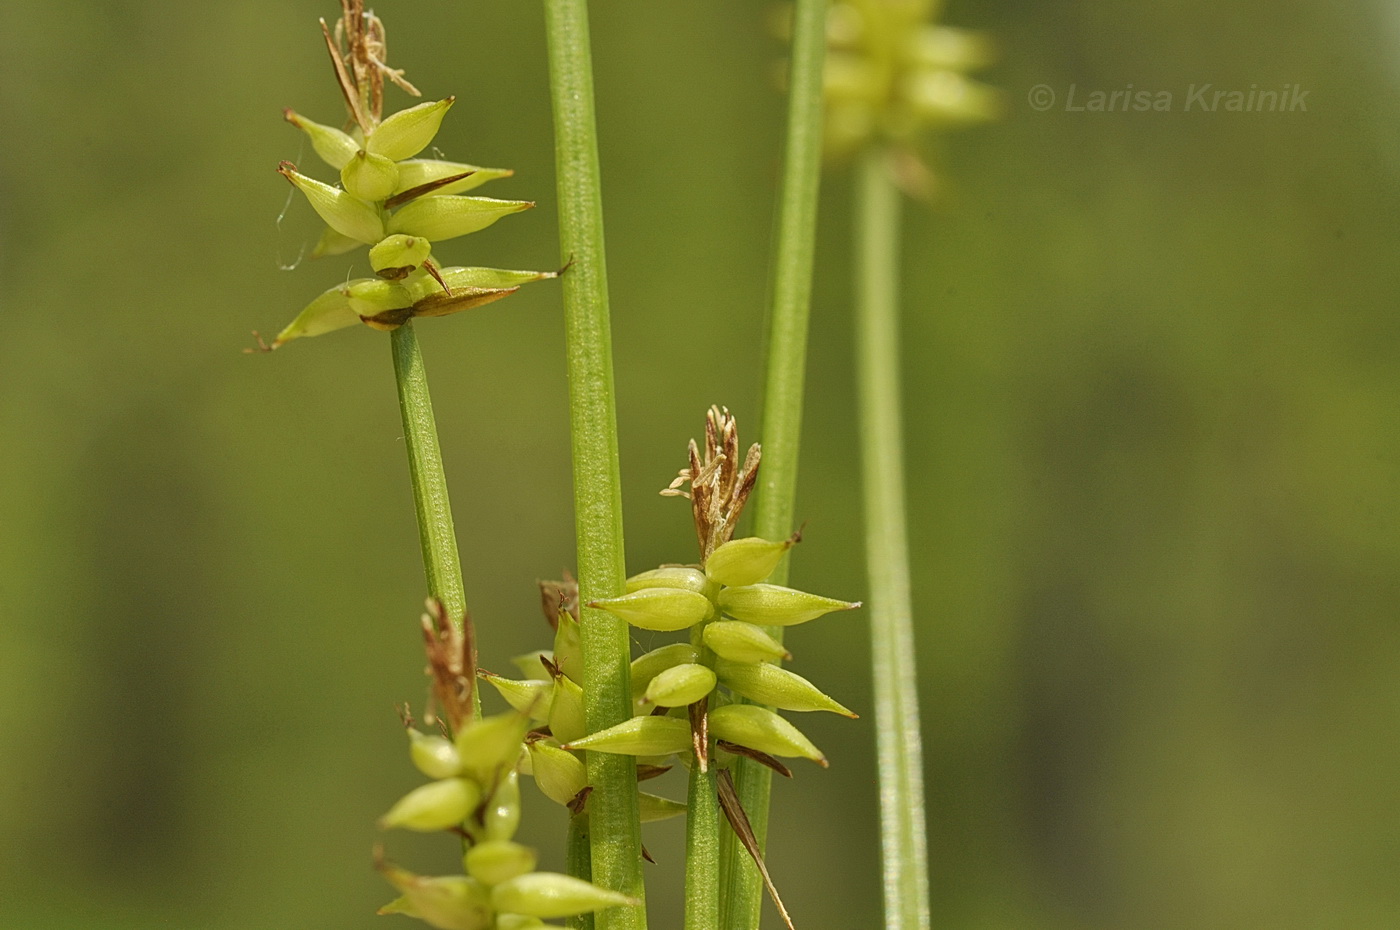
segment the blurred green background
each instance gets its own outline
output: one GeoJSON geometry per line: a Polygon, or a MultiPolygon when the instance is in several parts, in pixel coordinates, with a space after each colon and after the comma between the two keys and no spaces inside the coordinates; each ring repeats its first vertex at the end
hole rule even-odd
{"type": "MultiPolygon", "coordinates": [[[[1400,632],[1397,627],[1400,347],[1400,17],[1392,3],[958,3],[946,20],[996,33],[1003,61],[984,77],[1005,90],[1005,119],[939,143],[948,197],[906,216],[907,431],[936,925],[945,928],[1392,928],[1400,925],[1400,632]],[[1188,86],[1299,85],[1308,91],[1306,113],[1182,112],[1188,86]],[[1055,90],[1172,90],[1173,113],[1034,111],[1026,93],[1042,82],[1055,90]]],[[[386,337],[360,328],[248,357],[249,330],[274,332],[351,262],[294,263],[317,224],[273,170],[280,159],[315,162],[280,108],[334,123],[342,112],[315,23],[334,3],[47,2],[7,4],[0,40],[0,760],[0,926],[7,928],[355,928],[410,924],[371,915],[390,890],[369,868],[375,817],[416,782],[392,705],[424,698],[416,624],[423,587],[386,337]]],[[[685,506],[658,496],[711,403],[729,404],[756,439],[764,297],[782,112],[764,3],[594,3],[594,30],[630,569],[693,557],[685,506]]],[[[558,287],[544,283],[481,311],[421,325],[484,666],[547,642],[533,582],[570,568],[572,523],[558,287]]],[[[539,209],[438,249],[447,261],[545,269],[558,264],[550,117],[539,5],[384,0],[392,61],[430,96],[459,95],[438,143],[449,157],[518,169],[485,193],[539,201],[539,209]]],[[[799,509],[808,537],[794,563],[794,583],[844,597],[863,594],[849,349],[849,177],[837,169],[824,186],[799,509]]],[[[779,787],[769,859],[800,929],[865,930],[880,921],[870,716],[802,722],[835,762],[779,787]]],[[[798,669],[858,710],[869,709],[865,617],[855,614],[802,628],[790,638],[798,669]]],[[[652,927],[679,926],[680,824],[650,826],[652,927]]],[[[561,817],[531,790],[525,835],[559,869],[561,817]]],[[[452,867],[451,844],[389,837],[390,854],[423,872],[452,867]]]]}

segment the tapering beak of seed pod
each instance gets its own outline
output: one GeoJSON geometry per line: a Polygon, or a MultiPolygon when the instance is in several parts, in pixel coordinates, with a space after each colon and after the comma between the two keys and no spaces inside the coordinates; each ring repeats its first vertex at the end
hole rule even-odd
{"type": "Polygon", "coordinates": [[[622,893],[604,889],[585,881],[558,873],[532,872],[495,886],[491,890],[491,903],[497,911],[549,919],[589,913],[612,907],[639,905],[640,901],[622,893]]]}

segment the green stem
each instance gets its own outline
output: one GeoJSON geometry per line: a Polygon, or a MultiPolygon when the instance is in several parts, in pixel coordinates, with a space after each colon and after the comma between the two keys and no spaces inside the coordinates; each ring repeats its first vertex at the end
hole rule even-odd
{"type": "MultiPolygon", "coordinates": [[[[796,488],[820,171],[822,131],[822,86],[827,0],[797,0],[793,31],[786,147],[779,206],[762,425],[763,456],[756,502],[755,534],[768,539],[785,539],[792,531],[796,488]]],[[[759,873],[733,834],[726,831],[722,862],[724,925],[729,930],[753,930],[758,927],[763,890],[759,873]]],[[[740,757],[735,766],[736,791],[750,821],[761,850],[765,849],[772,771],[756,762],[740,757]]],[[[770,580],[782,585],[788,576],[786,558],[770,580]]],[[[769,630],[780,638],[782,630],[769,630]]]]}
{"type": "MultiPolygon", "coordinates": [[[[555,129],[561,253],[572,266],[563,278],[580,604],[623,593],[626,582],[602,212],[586,0],[544,0],[555,129]]],[[[594,789],[588,800],[593,880],[601,886],[642,898],[641,847],[634,759],[620,754],[586,753],[589,782],[594,789]]],[[[616,724],[631,716],[629,630],[624,622],[603,611],[584,607],[581,618],[586,723],[591,733],[616,724]]],[[[598,930],[639,930],[646,926],[645,908],[609,908],[595,916],[598,930]]]]}
{"type": "Polygon", "coordinates": [[[855,322],[856,369],[865,518],[881,826],[886,930],[930,930],[930,917],[920,725],[909,572],[901,416],[898,305],[898,274],[900,243],[900,195],[889,175],[884,152],[874,147],[864,155],[856,176],[855,264],[857,287],[855,322]]]}
{"type": "Polygon", "coordinates": [[[465,615],[466,600],[449,498],[423,359],[411,321],[391,332],[391,346],[425,572],[429,594],[442,602],[453,622],[460,625],[465,615]]]}
{"type": "MultiPolygon", "coordinates": [[[[566,869],[568,874],[587,881],[591,881],[589,821],[587,813],[571,814],[569,821],[566,860],[566,869]]],[[[594,930],[594,914],[588,913],[569,918],[566,923],[570,930],[594,930]]]]}
{"type": "MultiPolygon", "coordinates": [[[[710,764],[707,772],[701,773],[697,764],[692,766],[689,780],[686,819],[685,930],[718,930],[720,923],[720,892],[721,814],[716,781],[714,740],[710,738],[708,749],[710,764]]],[[[713,670],[716,656],[703,642],[703,633],[706,623],[701,623],[691,629],[691,643],[699,649],[698,662],[713,670]]],[[[710,702],[709,695],[704,700],[710,702]]]]}

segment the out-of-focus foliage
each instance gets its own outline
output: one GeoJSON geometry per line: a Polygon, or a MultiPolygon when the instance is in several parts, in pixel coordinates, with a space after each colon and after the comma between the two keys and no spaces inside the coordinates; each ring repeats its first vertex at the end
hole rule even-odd
{"type": "MultiPolygon", "coordinates": [[[[906,227],[908,427],[935,906],[939,926],[966,928],[1391,928],[1400,923],[1394,852],[1400,843],[1400,627],[1394,622],[1400,586],[1400,210],[1400,19],[1384,4],[978,3],[950,4],[946,20],[995,35],[1002,57],[983,77],[1006,93],[1002,121],[947,140],[938,162],[947,192],[936,212],[913,208],[906,227]],[[1307,88],[1305,113],[1184,112],[1190,85],[1228,89],[1307,88]],[[1172,112],[1071,112],[1063,105],[1069,89],[1172,91],[1172,112]],[[1059,95],[1043,113],[1022,101],[1040,83],[1059,95]]],[[[370,851],[383,802],[412,788],[392,703],[424,695],[415,623],[424,593],[386,339],[317,340],[265,358],[239,352],[306,302],[308,277],[278,271],[314,243],[319,223],[273,170],[314,156],[280,111],[338,112],[315,19],[337,12],[325,3],[52,2],[7,8],[0,36],[0,437],[0,758],[0,926],[19,929],[197,927],[218,930],[385,927],[370,851]]],[[[769,80],[782,48],[768,36],[761,4],[595,4],[594,23],[630,570],[656,565],[692,543],[687,515],[657,494],[706,406],[723,402],[755,427],[765,269],[783,102],[769,80]]],[[[533,581],[569,567],[572,532],[558,294],[543,286],[505,303],[421,324],[484,666],[500,671],[544,637],[533,581]]],[[[383,2],[395,60],[431,98],[459,94],[443,151],[518,169],[498,195],[539,200],[540,209],[471,238],[469,264],[558,267],[541,12],[528,2],[383,2]]],[[[830,772],[778,787],[769,860],[798,927],[869,928],[879,920],[869,719],[803,722],[836,762],[830,772]]],[[[793,584],[860,595],[848,361],[847,178],[832,174],[823,207],[800,514],[815,531],[794,556],[793,584]]],[[[793,632],[804,670],[863,713],[864,623],[857,613],[793,632]]],[[[678,922],[679,827],[651,826],[654,925],[678,922]]],[[[535,803],[520,833],[560,870],[562,819],[535,803]]],[[[451,848],[395,837],[389,853],[417,872],[451,865],[451,848]]],[[[367,272],[329,258],[313,277],[367,272]]]]}

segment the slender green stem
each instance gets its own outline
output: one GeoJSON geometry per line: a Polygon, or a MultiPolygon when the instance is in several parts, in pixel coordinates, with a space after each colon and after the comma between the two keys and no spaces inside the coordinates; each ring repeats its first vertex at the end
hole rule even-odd
{"type": "MultiPolygon", "coordinates": [[[[698,765],[692,766],[689,780],[686,819],[685,930],[718,930],[720,923],[720,891],[721,817],[714,764],[714,747],[712,738],[707,749],[711,763],[707,772],[701,773],[698,765]]],[[[699,649],[698,662],[713,670],[716,656],[703,642],[705,623],[692,627],[691,643],[699,649]]]]}
{"type": "Polygon", "coordinates": [[[391,345],[425,573],[429,593],[441,601],[455,624],[460,624],[465,616],[466,600],[449,498],[423,359],[411,321],[391,332],[391,345]]]}
{"type": "MultiPolygon", "coordinates": [[[[788,119],[784,169],[778,212],[762,428],[763,457],[756,503],[755,534],[770,539],[783,539],[791,533],[793,525],[820,172],[822,129],[821,103],[827,0],[797,0],[793,31],[788,119]]],[[[759,874],[732,833],[726,833],[722,861],[724,925],[728,930],[756,930],[764,891],[759,874]]],[[[735,777],[737,795],[748,816],[761,849],[765,847],[772,771],[749,759],[736,760],[735,777]]],[[[779,585],[787,581],[786,559],[770,579],[779,585]]],[[[769,630],[779,637],[782,630],[769,630]]]]}
{"type": "Polygon", "coordinates": [[[864,155],[856,176],[855,266],[857,286],[855,322],[856,366],[872,649],[886,929],[891,930],[930,930],[930,916],[920,727],[909,572],[901,416],[898,307],[900,195],[890,177],[883,151],[873,148],[864,155]]]}
{"type": "MultiPolygon", "coordinates": [[[[555,129],[561,253],[573,265],[563,278],[580,604],[622,593],[626,582],[600,182],[586,0],[544,0],[555,129]]],[[[589,782],[594,789],[588,800],[593,880],[601,886],[642,898],[641,847],[634,761],[626,755],[586,753],[589,782]]],[[[586,724],[592,733],[620,722],[631,715],[629,636],[626,623],[605,612],[584,607],[581,619],[586,724]]],[[[607,909],[595,916],[598,930],[639,930],[646,926],[645,907],[607,909]]]]}
{"type": "MultiPolygon", "coordinates": [[[[591,879],[589,822],[587,812],[572,814],[569,821],[566,857],[566,866],[568,874],[587,881],[591,879]]],[[[567,925],[571,930],[594,930],[594,914],[588,913],[568,918],[567,925]]]]}

